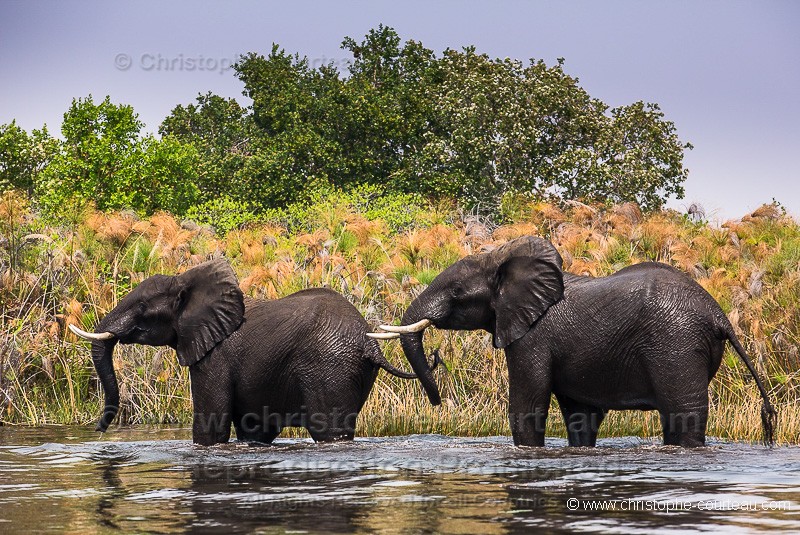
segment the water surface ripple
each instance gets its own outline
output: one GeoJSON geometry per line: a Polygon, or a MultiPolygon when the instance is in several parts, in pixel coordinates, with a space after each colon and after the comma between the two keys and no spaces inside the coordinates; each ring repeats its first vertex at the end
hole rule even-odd
{"type": "Polygon", "coordinates": [[[236,443],[208,448],[191,445],[189,430],[118,429],[101,436],[80,427],[26,428],[0,427],[0,532],[104,533],[121,530],[126,532],[281,533],[516,533],[539,527],[549,531],[650,533],[655,529],[677,532],[800,531],[800,447],[769,448],[710,440],[709,447],[693,450],[659,446],[657,441],[629,438],[600,440],[598,449],[566,448],[564,440],[549,440],[545,449],[515,449],[509,437],[457,438],[428,435],[358,439],[352,443],[316,445],[307,440],[280,439],[269,448],[236,443]]]}

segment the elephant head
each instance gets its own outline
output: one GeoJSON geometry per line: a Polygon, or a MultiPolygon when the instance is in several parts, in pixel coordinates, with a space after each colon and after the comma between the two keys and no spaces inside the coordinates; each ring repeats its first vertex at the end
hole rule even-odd
{"type": "MultiPolygon", "coordinates": [[[[465,257],[441,272],[411,304],[402,318],[401,326],[382,326],[382,330],[398,334],[405,354],[422,384],[431,403],[437,406],[441,401],[438,388],[428,367],[422,342],[422,333],[429,324],[441,329],[460,330],[486,330],[492,334],[494,347],[504,348],[526,334],[533,325],[551,306],[562,298],[564,289],[561,257],[552,244],[540,238],[521,237],[488,253],[465,257]]],[[[379,335],[375,338],[387,338],[392,335],[379,335]]]]}
{"type": "Polygon", "coordinates": [[[105,409],[96,429],[105,432],[118,411],[119,393],[112,357],[115,345],[136,343],[154,346],[170,346],[176,350],[180,364],[186,366],[196,363],[240,326],[244,317],[244,299],[233,270],[225,260],[219,259],[204,263],[178,276],[155,275],[145,280],[121,300],[118,305],[101,320],[93,334],[70,326],[74,333],[92,341],[92,359],[105,395],[105,409]]]}

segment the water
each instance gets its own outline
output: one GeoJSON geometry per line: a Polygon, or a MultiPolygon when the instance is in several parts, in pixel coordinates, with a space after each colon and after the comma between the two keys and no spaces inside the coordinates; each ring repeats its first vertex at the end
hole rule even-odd
{"type": "Polygon", "coordinates": [[[192,446],[188,429],[156,430],[116,429],[102,436],[83,428],[1,428],[0,434],[0,532],[103,533],[107,532],[300,533],[516,533],[538,527],[553,531],[651,533],[655,529],[678,532],[800,531],[800,448],[781,447],[770,450],[760,446],[712,441],[709,447],[693,450],[659,446],[656,441],[633,438],[601,440],[598,449],[566,449],[564,440],[548,440],[546,449],[517,449],[507,437],[471,439],[426,435],[386,438],[361,438],[352,443],[316,445],[309,441],[280,439],[270,448],[235,443],[207,448],[192,446]]]}

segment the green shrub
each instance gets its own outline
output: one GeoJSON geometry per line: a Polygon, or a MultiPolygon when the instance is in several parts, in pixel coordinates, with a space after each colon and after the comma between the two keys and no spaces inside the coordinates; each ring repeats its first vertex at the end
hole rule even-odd
{"type": "Polygon", "coordinates": [[[406,193],[388,192],[379,186],[365,185],[348,190],[337,189],[326,183],[317,184],[306,200],[293,203],[282,209],[272,209],[265,212],[263,218],[283,225],[291,232],[311,232],[322,227],[327,228],[333,233],[340,231],[349,214],[358,214],[371,221],[382,220],[392,232],[397,233],[415,227],[427,227],[438,221],[431,220],[430,207],[420,195],[406,193]]]}
{"type": "Polygon", "coordinates": [[[227,196],[223,196],[190,208],[186,211],[186,218],[199,224],[213,227],[219,234],[224,234],[232,230],[242,228],[248,224],[260,222],[262,220],[247,203],[238,202],[227,196]]]}

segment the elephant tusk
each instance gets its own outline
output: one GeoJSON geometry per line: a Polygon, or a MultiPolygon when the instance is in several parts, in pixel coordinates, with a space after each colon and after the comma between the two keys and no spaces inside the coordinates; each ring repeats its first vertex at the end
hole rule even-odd
{"type": "Polygon", "coordinates": [[[387,340],[399,338],[401,334],[395,333],[385,332],[383,333],[367,333],[367,336],[374,339],[383,340],[387,340]]]}
{"type": "Polygon", "coordinates": [[[431,325],[431,321],[427,319],[423,319],[415,323],[408,325],[395,326],[389,325],[381,325],[379,328],[390,333],[400,333],[398,334],[414,333],[424,331],[427,327],[431,325]]]}
{"type": "Polygon", "coordinates": [[[90,333],[82,330],[74,325],[70,324],[69,329],[76,335],[84,339],[90,340],[101,341],[112,339],[115,335],[109,332],[99,333],[90,333]]]}

